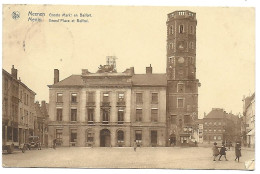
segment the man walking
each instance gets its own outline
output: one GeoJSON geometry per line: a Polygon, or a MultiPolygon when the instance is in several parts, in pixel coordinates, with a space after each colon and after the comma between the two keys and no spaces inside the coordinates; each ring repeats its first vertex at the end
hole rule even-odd
{"type": "Polygon", "coordinates": [[[235,156],[236,154],[235,162],[237,159],[239,163],[239,159],[241,156],[241,147],[240,143],[237,142],[235,146],[235,156]]]}
{"type": "Polygon", "coordinates": [[[136,139],[134,142],[134,150],[136,153],[137,144],[136,139]]]}
{"type": "Polygon", "coordinates": [[[53,149],[56,149],[56,138],[54,138],[53,143],[53,149]]]}
{"type": "Polygon", "coordinates": [[[213,153],[213,157],[214,157],[213,161],[216,161],[216,157],[219,155],[219,151],[217,145],[216,141],[215,143],[214,141],[214,145],[212,149],[213,153]]]}

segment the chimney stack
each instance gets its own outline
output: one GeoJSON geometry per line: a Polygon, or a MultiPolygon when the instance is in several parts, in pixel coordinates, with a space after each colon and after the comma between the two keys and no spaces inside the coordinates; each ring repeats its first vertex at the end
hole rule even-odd
{"type": "Polygon", "coordinates": [[[146,67],[146,74],[152,74],[152,68],[150,63],[150,67],[146,67]]]}
{"type": "Polygon", "coordinates": [[[11,73],[12,77],[15,77],[13,78],[17,79],[17,69],[14,68],[14,65],[12,65],[11,73]]]}
{"type": "Polygon", "coordinates": [[[59,82],[59,70],[58,69],[54,69],[54,84],[59,82]]]}

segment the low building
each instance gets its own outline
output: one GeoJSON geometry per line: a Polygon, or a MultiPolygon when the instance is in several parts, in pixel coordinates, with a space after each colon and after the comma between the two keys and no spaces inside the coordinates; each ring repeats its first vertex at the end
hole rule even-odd
{"type": "Polygon", "coordinates": [[[203,119],[203,143],[209,143],[215,142],[219,143],[226,142],[232,142],[239,141],[240,139],[241,134],[240,133],[240,129],[241,125],[239,117],[231,113],[227,113],[224,109],[217,108],[213,108],[211,112],[206,115],[203,119]]]}

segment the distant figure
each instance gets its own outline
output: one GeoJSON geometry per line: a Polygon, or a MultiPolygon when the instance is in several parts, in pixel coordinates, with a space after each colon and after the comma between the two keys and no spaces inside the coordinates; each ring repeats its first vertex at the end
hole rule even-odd
{"type": "Polygon", "coordinates": [[[194,145],[195,143],[195,147],[197,147],[197,142],[196,139],[194,145]]]}
{"type": "Polygon", "coordinates": [[[236,156],[235,160],[236,162],[237,158],[239,163],[239,159],[241,156],[241,147],[240,143],[237,142],[235,146],[235,154],[236,156]]]}
{"type": "Polygon", "coordinates": [[[213,153],[213,157],[214,157],[213,161],[216,161],[216,157],[219,155],[219,151],[217,145],[217,144],[215,141],[213,148],[212,149],[213,153]]]}
{"type": "Polygon", "coordinates": [[[225,143],[223,143],[220,149],[220,154],[219,161],[222,161],[220,160],[222,156],[223,154],[224,156],[226,161],[228,161],[226,157],[226,152],[227,150],[224,144],[225,143]]]}
{"type": "Polygon", "coordinates": [[[56,140],[57,142],[56,137],[53,141],[53,149],[56,149],[56,140]]]}
{"type": "Polygon", "coordinates": [[[228,150],[230,150],[231,144],[232,144],[230,140],[228,143],[228,150]]]}
{"type": "Polygon", "coordinates": [[[137,144],[136,139],[134,142],[134,150],[136,153],[137,144]]]}

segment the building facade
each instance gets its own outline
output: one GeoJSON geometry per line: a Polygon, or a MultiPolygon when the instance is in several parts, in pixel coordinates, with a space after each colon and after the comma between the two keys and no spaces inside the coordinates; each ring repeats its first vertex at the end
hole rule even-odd
{"type": "Polygon", "coordinates": [[[240,140],[240,135],[241,137],[240,130],[241,125],[240,118],[232,113],[228,113],[222,109],[218,108],[213,108],[212,111],[207,114],[203,119],[203,143],[213,144],[211,143],[216,141],[219,145],[223,142],[233,142],[233,143],[240,140]]]}
{"type": "Polygon", "coordinates": [[[196,76],[196,28],[197,22],[195,13],[188,11],[178,11],[168,14],[167,27],[167,63],[166,74],[156,74],[152,73],[152,67],[146,67],[146,74],[135,74],[133,66],[120,74],[116,70],[115,58],[108,56],[107,64],[100,67],[96,73],[90,73],[87,69],[83,69],[81,75],[73,75],[59,82],[59,70],[54,70],[54,84],[49,86],[50,90],[49,115],[49,146],[55,138],[59,145],[66,146],[132,146],[135,141],[141,146],[171,146],[188,145],[196,141],[194,135],[197,134],[198,102],[198,87],[200,84],[196,76]]]}
{"type": "Polygon", "coordinates": [[[255,93],[250,96],[246,97],[243,98],[243,111],[242,122],[242,126],[243,144],[246,146],[254,148],[255,146],[255,93]]]}
{"type": "Polygon", "coordinates": [[[196,77],[196,30],[197,22],[195,13],[188,11],[176,11],[168,14],[168,19],[166,23],[167,27],[167,68],[166,72],[167,76],[167,119],[168,117],[167,125],[168,129],[169,143],[175,145],[183,145],[187,144],[192,141],[196,141],[193,135],[197,129],[197,125],[195,123],[198,118],[198,87],[201,85],[196,77]]]}
{"type": "Polygon", "coordinates": [[[4,70],[2,70],[3,94],[2,96],[3,100],[3,104],[2,109],[3,107],[2,127],[3,135],[2,133],[3,144],[13,144],[17,146],[26,142],[28,142],[28,136],[33,135],[34,129],[34,123],[35,117],[34,102],[36,93],[29,88],[19,79],[17,79],[18,70],[13,66],[11,70],[11,74],[4,70]]]}
{"type": "Polygon", "coordinates": [[[47,103],[44,101],[41,102],[41,105],[38,101],[35,103],[35,107],[36,119],[34,121],[34,134],[35,136],[39,136],[39,140],[40,142],[42,147],[48,147],[48,117],[49,119],[48,110],[48,103],[47,103]]]}

